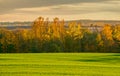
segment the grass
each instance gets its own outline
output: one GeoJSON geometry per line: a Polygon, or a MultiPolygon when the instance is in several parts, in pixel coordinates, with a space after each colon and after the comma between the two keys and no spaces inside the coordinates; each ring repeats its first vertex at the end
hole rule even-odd
{"type": "Polygon", "coordinates": [[[42,53],[40,54],[31,53],[27,54],[0,54],[0,76],[120,76],[120,54],[110,53],[104,53],[106,54],[100,53],[52,53],[42,53]]]}

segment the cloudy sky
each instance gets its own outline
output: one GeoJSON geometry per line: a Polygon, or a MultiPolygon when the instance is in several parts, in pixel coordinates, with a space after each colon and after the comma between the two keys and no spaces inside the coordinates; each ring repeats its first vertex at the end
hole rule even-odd
{"type": "Polygon", "coordinates": [[[120,0],[0,0],[0,21],[32,21],[38,17],[41,16],[46,17],[44,18],[49,17],[51,19],[55,17],[58,17],[62,19],[64,18],[66,20],[86,19],[99,20],[120,20],[120,0]]]}

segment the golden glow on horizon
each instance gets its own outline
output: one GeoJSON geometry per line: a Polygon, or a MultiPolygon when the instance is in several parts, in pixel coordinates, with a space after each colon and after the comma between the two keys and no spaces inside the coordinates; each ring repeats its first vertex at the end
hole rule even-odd
{"type": "Polygon", "coordinates": [[[39,15],[25,14],[10,14],[0,15],[0,21],[11,21],[9,22],[14,21],[34,21],[37,17],[42,16],[47,18],[47,17],[51,20],[55,17],[59,17],[60,19],[71,20],[87,19],[96,20],[120,20],[120,16],[119,18],[116,14],[107,12],[99,12],[101,13],[97,13],[96,15],[93,13],[89,14],[75,15],[39,15]]]}

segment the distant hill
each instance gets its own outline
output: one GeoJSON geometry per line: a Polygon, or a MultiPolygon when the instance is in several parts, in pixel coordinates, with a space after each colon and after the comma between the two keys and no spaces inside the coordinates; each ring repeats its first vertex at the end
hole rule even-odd
{"type": "MultiPolygon", "coordinates": [[[[120,25],[120,21],[110,20],[74,20],[70,21],[67,21],[65,22],[67,26],[67,23],[72,22],[76,22],[81,24],[82,25],[80,26],[87,27],[94,25],[101,26],[99,27],[106,25],[104,24],[109,24],[113,26],[116,25],[120,25]]],[[[32,22],[0,22],[0,27],[3,27],[9,29],[13,29],[22,28],[27,29],[31,28],[32,24],[32,22]]]]}
{"type": "MultiPolygon", "coordinates": [[[[120,21],[118,20],[119,21],[115,20],[117,21],[113,20],[73,20],[76,22],[81,23],[81,26],[88,26],[92,25],[103,26],[106,24],[115,25],[120,25],[120,21]]],[[[73,21],[69,21],[67,22],[71,22],[73,21]]]]}

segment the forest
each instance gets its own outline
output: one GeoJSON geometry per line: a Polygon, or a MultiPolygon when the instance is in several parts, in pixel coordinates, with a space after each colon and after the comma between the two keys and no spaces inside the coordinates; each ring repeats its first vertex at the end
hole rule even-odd
{"type": "Polygon", "coordinates": [[[60,20],[59,18],[55,17],[51,23],[48,18],[46,19],[42,18],[44,17],[39,17],[30,25],[32,25],[31,29],[25,29],[9,30],[5,28],[0,28],[0,53],[62,53],[62,52],[66,53],[70,53],[89,52],[93,52],[104,53],[120,53],[120,25],[116,25],[114,26],[109,24],[105,24],[101,29],[97,28],[97,25],[91,25],[90,27],[94,29],[89,29],[81,27],[82,26],[81,23],[75,22],[70,22],[66,24],[64,20],[60,20]]]}

